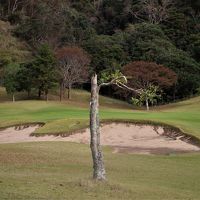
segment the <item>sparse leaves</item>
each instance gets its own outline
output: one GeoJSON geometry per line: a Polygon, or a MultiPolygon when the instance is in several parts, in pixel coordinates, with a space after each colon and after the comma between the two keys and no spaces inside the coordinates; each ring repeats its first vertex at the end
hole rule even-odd
{"type": "MultiPolygon", "coordinates": [[[[87,81],[88,80],[89,72],[90,57],[89,56],[83,49],[76,47],[65,47],[58,49],[56,52],[56,56],[58,63],[57,62],[59,78],[62,81],[63,87],[64,90],[66,87],[70,90],[73,85],[77,83],[83,83],[87,81]]],[[[70,98],[70,96],[67,97],[70,98]]]]}
{"type": "Polygon", "coordinates": [[[100,78],[99,83],[102,84],[109,83],[109,82],[113,84],[119,84],[121,83],[126,84],[127,82],[127,80],[125,76],[118,70],[117,70],[112,73],[110,73],[107,71],[102,72],[100,78]]]}
{"type": "MultiPolygon", "coordinates": [[[[141,92],[138,98],[134,98],[134,96],[131,100],[131,102],[135,105],[140,106],[144,104],[142,103],[151,103],[151,105],[153,105],[157,104],[158,100],[160,100],[162,96],[161,95],[162,91],[160,90],[158,86],[153,85],[149,85],[148,88],[141,90],[141,92]]],[[[147,109],[149,109],[148,106],[147,109]]]]}
{"type": "Polygon", "coordinates": [[[159,24],[162,22],[166,21],[169,17],[170,12],[173,8],[174,4],[172,0],[141,0],[140,3],[136,6],[134,7],[138,9],[133,9],[132,12],[135,17],[141,20],[143,20],[147,19],[150,23],[155,24],[159,24]]]}

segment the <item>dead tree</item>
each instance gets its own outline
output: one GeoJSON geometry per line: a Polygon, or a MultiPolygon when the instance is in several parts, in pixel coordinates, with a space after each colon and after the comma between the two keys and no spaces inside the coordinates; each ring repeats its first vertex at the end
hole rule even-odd
{"type": "Polygon", "coordinates": [[[94,168],[93,174],[93,178],[99,180],[105,180],[106,178],[106,174],[103,160],[103,156],[100,144],[100,136],[99,117],[99,92],[100,88],[98,85],[97,80],[97,76],[96,74],[92,77],[91,82],[91,100],[90,107],[91,105],[90,114],[90,127],[91,137],[91,141],[90,145],[92,154],[93,162],[93,170],[94,168]]]}
{"type": "Polygon", "coordinates": [[[170,11],[173,9],[174,3],[172,0],[141,0],[139,4],[140,5],[139,10],[137,6],[136,11],[134,8],[132,11],[133,16],[140,20],[144,21],[146,18],[150,23],[155,24],[159,24],[168,19],[170,14],[170,11]]]}
{"type": "Polygon", "coordinates": [[[7,5],[8,9],[7,7],[7,12],[8,14],[12,14],[15,13],[15,12],[20,10],[20,11],[24,8],[22,7],[26,7],[29,2],[26,0],[8,0],[7,5]]]}
{"type": "Polygon", "coordinates": [[[100,139],[100,129],[99,108],[99,93],[100,89],[104,86],[115,85],[121,88],[126,89],[133,91],[137,93],[141,93],[139,92],[141,91],[133,89],[125,85],[127,82],[127,78],[120,73],[118,73],[111,77],[108,77],[112,79],[108,82],[105,82],[98,84],[98,80],[96,74],[93,75],[91,79],[91,92],[90,113],[90,129],[91,137],[90,146],[92,155],[93,163],[93,178],[96,180],[105,180],[106,178],[106,173],[104,165],[102,149],[101,150],[100,139]]]}
{"type": "Polygon", "coordinates": [[[98,11],[100,8],[103,2],[103,0],[93,0],[93,2],[94,8],[98,11]]]}

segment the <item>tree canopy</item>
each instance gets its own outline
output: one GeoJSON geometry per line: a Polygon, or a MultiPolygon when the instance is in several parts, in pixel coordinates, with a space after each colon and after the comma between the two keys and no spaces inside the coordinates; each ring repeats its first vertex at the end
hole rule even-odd
{"type": "MultiPolygon", "coordinates": [[[[153,62],[159,65],[163,65],[173,70],[177,75],[177,84],[172,95],[171,91],[166,91],[168,99],[171,99],[175,92],[175,98],[182,98],[196,94],[200,86],[200,38],[199,34],[200,30],[200,6],[199,1],[181,0],[174,1],[170,0],[144,0],[140,1],[130,0],[86,0],[88,1],[76,0],[5,0],[0,1],[0,39],[1,43],[0,56],[0,65],[3,66],[13,62],[18,64],[27,62],[30,63],[32,59],[38,53],[38,49],[44,44],[48,44],[49,48],[54,52],[58,49],[65,47],[78,47],[82,48],[90,55],[91,63],[88,70],[90,73],[95,72],[99,75],[105,71],[110,71],[121,70],[123,66],[133,61],[138,61],[153,62]]],[[[102,90],[104,94],[114,95],[111,93],[102,90]]],[[[29,68],[34,69],[34,64],[29,68]]]]}
{"type": "Polygon", "coordinates": [[[66,86],[68,89],[68,99],[70,99],[71,98],[70,91],[73,85],[79,83],[83,83],[87,81],[88,79],[89,73],[89,69],[88,67],[90,63],[90,59],[88,54],[82,49],[77,47],[62,47],[62,48],[56,50],[56,57],[58,61],[57,65],[58,67],[57,72],[58,70],[59,78],[60,82],[61,80],[62,90],[65,90],[66,86]]]}

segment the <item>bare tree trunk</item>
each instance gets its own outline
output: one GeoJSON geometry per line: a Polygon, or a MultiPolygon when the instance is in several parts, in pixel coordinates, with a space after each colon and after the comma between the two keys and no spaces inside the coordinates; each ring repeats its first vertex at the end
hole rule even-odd
{"type": "Polygon", "coordinates": [[[62,101],[64,92],[63,91],[64,87],[63,86],[63,82],[61,80],[60,85],[60,101],[62,101]]]}
{"type": "Polygon", "coordinates": [[[97,180],[105,180],[106,178],[106,174],[104,166],[103,157],[103,155],[100,144],[100,135],[99,116],[99,99],[98,101],[99,95],[99,89],[100,89],[97,84],[97,76],[96,74],[92,77],[91,84],[91,100],[90,105],[91,103],[90,114],[90,126],[91,140],[90,145],[92,154],[93,164],[93,178],[97,180]]]}
{"type": "Polygon", "coordinates": [[[173,101],[177,100],[176,99],[176,84],[174,84],[173,93],[173,101]]]}
{"type": "Polygon", "coordinates": [[[9,16],[10,13],[11,1],[12,0],[8,0],[8,12],[7,10],[9,16]]]}
{"type": "Polygon", "coordinates": [[[63,99],[65,99],[66,88],[64,83],[63,85],[63,95],[62,93],[63,99]]]}
{"type": "Polygon", "coordinates": [[[13,92],[12,97],[13,104],[15,101],[15,94],[13,92]]]}
{"type": "Polygon", "coordinates": [[[48,101],[48,89],[47,91],[46,89],[45,94],[46,101],[48,101]]]}
{"type": "Polygon", "coordinates": [[[147,98],[146,99],[146,108],[148,112],[149,110],[149,102],[147,98]]]}
{"type": "Polygon", "coordinates": [[[39,87],[38,93],[38,97],[40,100],[41,96],[41,89],[39,87]]]}
{"type": "Polygon", "coordinates": [[[29,90],[27,92],[28,98],[29,100],[30,96],[31,90],[29,90]]]}
{"type": "Polygon", "coordinates": [[[68,89],[68,98],[70,101],[71,97],[71,86],[69,86],[68,89]]]}

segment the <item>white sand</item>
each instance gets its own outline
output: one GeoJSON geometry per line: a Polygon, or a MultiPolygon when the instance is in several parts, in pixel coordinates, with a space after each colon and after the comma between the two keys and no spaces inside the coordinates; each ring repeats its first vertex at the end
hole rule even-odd
{"type": "MultiPolygon", "coordinates": [[[[147,125],[136,125],[120,123],[121,124],[111,123],[113,124],[104,125],[101,129],[101,144],[110,146],[114,147],[114,152],[138,153],[145,154],[153,153],[154,154],[166,154],[176,152],[187,152],[200,151],[200,148],[191,144],[181,141],[179,136],[176,140],[174,140],[161,135],[165,132],[161,126],[156,132],[153,126],[147,125]]],[[[0,143],[16,143],[23,142],[46,141],[64,141],[80,143],[89,144],[90,136],[89,129],[86,129],[83,133],[79,133],[66,137],[45,136],[41,137],[31,137],[30,134],[34,132],[39,126],[31,126],[22,130],[17,130],[13,127],[0,131],[0,143]]]]}

